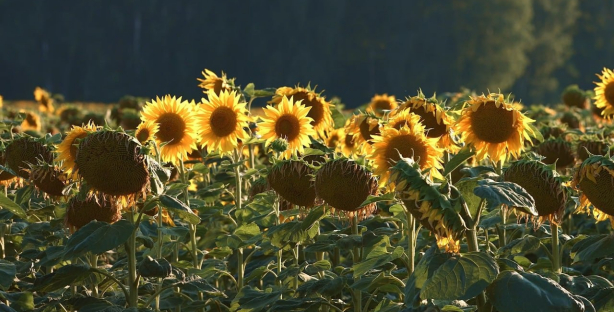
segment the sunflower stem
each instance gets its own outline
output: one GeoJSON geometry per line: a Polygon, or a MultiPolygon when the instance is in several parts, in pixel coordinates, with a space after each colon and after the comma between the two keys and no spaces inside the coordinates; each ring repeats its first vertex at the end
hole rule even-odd
{"type": "Polygon", "coordinates": [[[557,273],[561,273],[562,271],[561,264],[561,260],[559,248],[559,225],[553,222],[552,221],[550,225],[551,227],[552,249],[552,270],[557,273]]]}
{"type": "MultiPolygon", "coordinates": [[[[158,244],[157,253],[156,255],[158,259],[162,259],[163,237],[163,216],[161,208],[159,206],[158,211],[158,226],[157,230],[158,238],[158,244]]],[[[160,296],[158,293],[155,297],[155,311],[160,311],[160,296]]],[[[157,288],[158,292],[162,287],[163,278],[158,278],[158,284],[157,288]]]]}
{"type": "Polygon", "coordinates": [[[501,207],[500,211],[500,215],[502,220],[502,224],[500,229],[499,246],[500,248],[506,245],[507,238],[506,231],[507,215],[507,211],[501,207]]]}
{"type": "Polygon", "coordinates": [[[4,259],[6,257],[5,250],[5,225],[6,224],[2,223],[0,225],[0,259],[4,259]]]}
{"type": "MultiPolygon", "coordinates": [[[[234,166],[235,180],[235,206],[238,213],[242,208],[242,182],[240,168],[239,164],[241,160],[241,154],[239,150],[235,148],[234,152],[235,160],[234,166]]],[[[238,277],[237,279],[238,289],[242,289],[244,285],[244,263],[243,248],[238,248],[237,259],[237,273],[238,277]]],[[[237,224],[240,225],[241,223],[241,218],[237,218],[237,224]]]]}
{"type": "MultiPolygon", "coordinates": [[[[361,290],[357,289],[353,291],[354,297],[354,311],[357,312],[361,312],[362,308],[362,301],[361,294],[362,296],[361,290]]],[[[357,235],[359,235],[358,224],[358,217],[356,213],[355,212],[354,217],[352,224],[352,234],[357,235]]],[[[353,251],[353,264],[358,264],[361,260],[360,252],[358,247],[355,247],[353,251]]],[[[360,280],[360,276],[358,276],[356,281],[360,280]]]]}
{"type": "MultiPolygon", "coordinates": [[[[294,253],[295,257],[294,258],[294,263],[297,268],[299,268],[299,263],[300,245],[298,242],[295,247],[294,253]]],[[[299,282],[298,277],[298,272],[296,276],[294,276],[294,281],[293,281],[295,293],[297,291],[299,282]]]]}
{"type": "MultiPolygon", "coordinates": [[[[125,245],[127,251],[128,265],[129,276],[128,277],[128,283],[130,291],[129,294],[128,303],[130,308],[136,308],[138,301],[138,284],[136,266],[136,230],[134,230],[125,245]]],[[[132,225],[136,227],[137,225],[134,220],[134,212],[132,208],[128,213],[129,219],[132,223],[132,225]]]]}
{"type": "Polygon", "coordinates": [[[408,267],[408,274],[410,275],[414,272],[415,256],[415,219],[411,213],[406,209],[406,217],[408,225],[406,230],[407,232],[407,238],[408,242],[407,245],[408,267]]]}
{"type": "MultiPolygon", "coordinates": [[[[97,261],[98,263],[98,255],[91,253],[89,258],[90,262],[90,267],[94,268],[94,269],[98,268],[97,261]]],[[[92,286],[92,295],[94,298],[98,298],[99,294],[98,283],[97,285],[96,279],[93,278],[91,288],[92,286]]],[[[52,270],[53,268],[51,267],[50,269],[52,270]]]]}

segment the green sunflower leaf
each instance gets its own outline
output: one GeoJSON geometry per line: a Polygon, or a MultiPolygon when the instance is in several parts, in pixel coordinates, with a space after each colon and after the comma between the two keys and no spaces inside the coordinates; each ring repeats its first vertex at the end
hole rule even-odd
{"type": "Polygon", "coordinates": [[[531,195],[523,188],[517,184],[512,182],[499,182],[489,179],[484,179],[479,181],[479,185],[473,190],[474,194],[487,200],[487,206],[488,210],[491,210],[502,204],[513,207],[533,216],[537,216],[538,213],[535,207],[535,202],[531,195]]]}
{"type": "Polygon", "coordinates": [[[0,207],[9,211],[20,218],[25,219],[27,218],[27,215],[23,208],[4,195],[0,193],[0,207]]]}

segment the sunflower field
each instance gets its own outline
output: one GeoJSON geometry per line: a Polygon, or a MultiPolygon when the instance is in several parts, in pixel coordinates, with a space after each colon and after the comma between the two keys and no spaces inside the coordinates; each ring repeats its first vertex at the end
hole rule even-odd
{"type": "Polygon", "coordinates": [[[614,311],[614,160],[610,155],[614,137],[614,72],[604,68],[593,91],[568,86],[556,107],[523,104],[509,94],[462,92],[425,96],[422,92],[402,98],[379,93],[359,109],[346,111],[338,98],[329,99],[310,85],[259,89],[252,83],[241,86],[232,78],[206,70],[198,80],[205,96],[198,101],[170,95],[149,99],[126,96],[114,105],[95,108],[62,102],[60,97],[38,87],[33,93],[39,109],[25,109],[7,101],[2,108],[0,165],[0,311],[381,311],[523,312],[528,311],[614,311]],[[267,99],[265,108],[251,107],[255,98],[267,99]]]}

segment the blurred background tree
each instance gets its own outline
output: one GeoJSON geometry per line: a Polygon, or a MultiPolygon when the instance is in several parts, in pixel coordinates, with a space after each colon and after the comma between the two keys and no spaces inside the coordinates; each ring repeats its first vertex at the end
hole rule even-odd
{"type": "Polygon", "coordinates": [[[264,2],[244,1],[136,0],[114,1],[92,0],[0,0],[0,93],[8,99],[30,99],[35,86],[40,85],[71,100],[111,102],[126,94],[150,97],[169,93],[199,100],[202,96],[196,79],[205,67],[219,73],[223,70],[243,85],[253,81],[258,88],[311,83],[326,91],[327,97],[338,96],[351,108],[369,101],[374,93],[391,93],[399,98],[414,94],[420,88],[427,94],[456,91],[465,86],[480,92],[494,91],[511,92],[524,103],[557,103],[565,86],[572,83],[591,89],[601,68],[614,66],[614,24],[611,19],[614,8],[611,0],[500,0],[386,1],[370,2],[343,0],[282,1],[274,0],[264,2]]]}

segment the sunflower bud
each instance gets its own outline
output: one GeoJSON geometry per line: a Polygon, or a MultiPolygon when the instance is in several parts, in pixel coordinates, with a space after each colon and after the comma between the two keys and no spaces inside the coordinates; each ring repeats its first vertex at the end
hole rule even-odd
{"type": "Polygon", "coordinates": [[[272,142],[271,146],[273,150],[274,151],[278,153],[282,153],[286,151],[288,149],[288,145],[289,145],[287,140],[283,138],[278,138],[272,142]]]}

